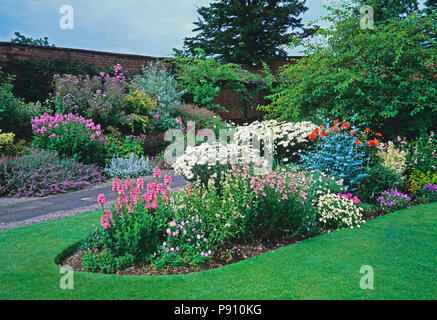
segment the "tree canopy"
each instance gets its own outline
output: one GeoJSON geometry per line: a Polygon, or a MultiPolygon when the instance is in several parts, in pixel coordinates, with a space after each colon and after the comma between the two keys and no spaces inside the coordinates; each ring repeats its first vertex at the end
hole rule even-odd
{"type": "Polygon", "coordinates": [[[290,37],[306,37],[315,30],[304,28],[300,15],[308,9],[305,5],[305,0],[220,0],[216,0],[207,7],[200,7],[197,11],[199,15],[198,21],[193,23],[197,26],[193,31],[198,35],[185,38],[183,52],[190,55],[196,55],[196,48],[200,48],[209,56],[213,56],[220,61],[243,64],[260,65],[261,61],[268,62],[275,57],[286,56],[286,52],[281,46],[290,42],[290,37]]]}

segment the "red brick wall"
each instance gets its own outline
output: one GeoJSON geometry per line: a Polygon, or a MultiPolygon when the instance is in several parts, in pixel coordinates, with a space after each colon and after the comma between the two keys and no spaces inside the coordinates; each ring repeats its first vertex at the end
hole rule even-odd
{"type": "Polygon", "coordinates": [[[53,47],[32,46],[7,42],[0,42],[0,65],[4,65],[13,60],[43,59],[52,60],[59,60],[63,59],[82,62],[94,65],[97,68],[103,70],[108,66],[112,66],[118,63],[120,64],[131,73],[133,74],[141,72],[141,66],[158,59],[163,59],[154,57],[129,54],[121,54],[69,48],[53,47]]]}
{"type": "MultiPolygon", "coordinates": [[[[4,66],[11,61],[34,59],[58,60],[62,59],[91,64],[97,68],[103,70],[108,66],[112,66],[118,63],[125,69],[129,70],[129,75],[140,73],[142,65],[145,65],[152,61],[165,59],[160,57],[143,56],[139,55],[113,53],[78,49],[55,47],[51,47],[33,46],[8,42],[0,42],[0,65],[4,66]]],[[[249,118],[256,118],[261,116],[261,113],[257,111],[253,108],[245,111],[241,110],[241,100],[237,95],[229,90],[222,90],[219,95],[214,101],[229,110],[229,112],[221,112],[221,116],[227,119],[241,119],[245,112],[249,118]]],[[[273,61],[271,65],[272,72],[276,73],[279,67],[284,65],[290,63],[289,58],[284,58],[273,61]]],[[[241,66],[249,71],[260,73],[262,69],[249,66],[241,66]]],[[[258,98],[259,103],[263,103],[263,97],[261,94],[258,98]]]]}

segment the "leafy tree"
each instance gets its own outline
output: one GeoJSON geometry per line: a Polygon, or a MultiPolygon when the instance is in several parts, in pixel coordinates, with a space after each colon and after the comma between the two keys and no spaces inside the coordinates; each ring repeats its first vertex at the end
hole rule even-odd
{"type": "Polygon", "coordinates": [[[318,32],[319,41],[306,43],[305,57],[293,65],[289,65],[282,68],[279,87],[276,93],[270,96],[271,104],[262,108],[269,112],[270,117],[293,118],[315,113],[316,110],[323,110],[333,116],[344,118],[350,121],[356,120],[363,124],[379,130],[392,137],[397,134],[415,136],[437,127],[437,88],[435,64],[436,60],[435,17],[423,15],[417,12],[409,15],[406,19],[392,20],[373,29],[361,29],[360,24],[354,13],[355,8],[347,7],[340,10],[331,10],[332,14],[326,18],[334,24],[329,28],[318,32]]]}
{"type": "Polygon", "coordinates": [[[172,60],[176,67],[176,74],[180,87],[187,94],[191,96],[194,103],[211,110],[224,110],[224,108],[214,102],[214,98],[219,94],[221,89],[229,89],[239,95],[242,101],[241,107],[245,118],[247,117],[248,107],[256,104],[256,98],[260,90],[268,91],[272,89],[274,78],[267,65],[263,63],[264,71],[264,75],[254,74],[242,69],[241,65],[230,63],[221,63],[212,57],[206,57],[205,53],[200,49],[196,49],[196,53],[200,56],[189,56],[179,53],[172,60]]]}
{"type": "Polygon", "coordinates": [[[56,45],[48,43],[48,37],[44,37],[44,39],[40,38],[39,39],[35,39],[28,37],[27,37],[23,35],[19,33],[21,32],[15,32],[16,38],[11,39],[11,42],[14,43],[25,44],[37,46],[49,46],[53,47],[56,45]]]}
{"type": "Polygon", "coordinates": [[[207,56],[213,56],[221,61],[251,65],[255,64],[260,65],[262,61],[269,62],[273,57],[286,56],[286,52],[280,47],[289,42],[290,36],[297,37],[304,37],[312,33],[314,29],[305,29],[299,16],[307,10],[304,0],[216,0],[207,7],[200,7],[197,11],[200,16],[194,24],[198,27],[192,30],[199,33],[193,37],[187,37],[184,41],[184,53],[196,56],[196,48],[202,48],[207,56]],[[301,32],[293,31],[300,28],[301,32]]]}
{"type": "Polygon", "coordinates": [[[424,4],[425,8],[424,12],[429,15],[436,11],[437,5],[437,0],[427,0],[424,4]]]}
{"type": "Polygon", "coordinates": [[[393,18],[395,19],[408,17],[407,16],[411,13],[418,9],[418,0],[353,0],[361,6],[364,5],[369,5],[373,8],[374,16],[374,20],[377,24],[393,18]]]}

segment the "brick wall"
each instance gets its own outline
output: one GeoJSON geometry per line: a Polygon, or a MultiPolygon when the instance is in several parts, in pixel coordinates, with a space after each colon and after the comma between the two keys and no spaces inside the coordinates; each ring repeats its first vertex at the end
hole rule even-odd
{"type": "MultiPolygon", "coordinates": [[[[98,70],[103,70],[107,67],[119,63],[123,68],[128,70],[129,75],[140,73],[142,65],[145,65],[152,61],[165,59],[166,58],[127,54],[122,54],[70,48],[33,46],[8,42],[0,42],[0,65],[5,66],[12,61],[20,61],[32,59],[61,60],[66,60],[77,61],[94,65],[98,70]]],[[[245,116],[251,118],[259,118],[262,114],[254,109],[244,110],[241,109],[241,100],[237,95],[229,90],[222,90],[219,95],[214,101],[219,104],[225,107],[230,112],[221,112],[221,116],[227,119],[237,120],[245,116]]],[[[290,63],[290,58],[300,58],[298,57],[291,57],[278,59],[272,62],[270,67],[275,74],[279,67],[284,65],[290,63]]],[[[251,72],[260,73],[262,69],[249,66],[241,66],[251,72]]],[[[262,93],[258,98],[259,103],[264,102],[262,93]]]]}

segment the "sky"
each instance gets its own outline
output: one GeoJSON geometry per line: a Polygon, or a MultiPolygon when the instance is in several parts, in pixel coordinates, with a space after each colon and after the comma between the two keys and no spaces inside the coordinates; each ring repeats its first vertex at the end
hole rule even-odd
{"type": "MultiPolygon", "coordinates": [[[[0,0],[0,41],[9,41],[15,37],[14,32],[18,31],[28,37],[37,38],[49,37],[49,43],[53,43],[58,47],[76,48],[100,51],[135,54],[162,57],[171,55],[173,48],[181,49],[185,37],[192,36],[193,22],[197,20],[196,7],[206,6],[213,1],[207,0],[38,0],[0,0]],[[73,29],[61,29],[60,24],[61,17],[60,8],[65,5],[69,5],[73,8],[74,22],[73,29]]],[[[309,9],[302,16],[304,24],[326,15],[326,10],[321,6],[329,0],[307,0],[306,5],[309,9]]],[[[300,55],[299,50],[288,51],[290,55],[300,55]]]]}

